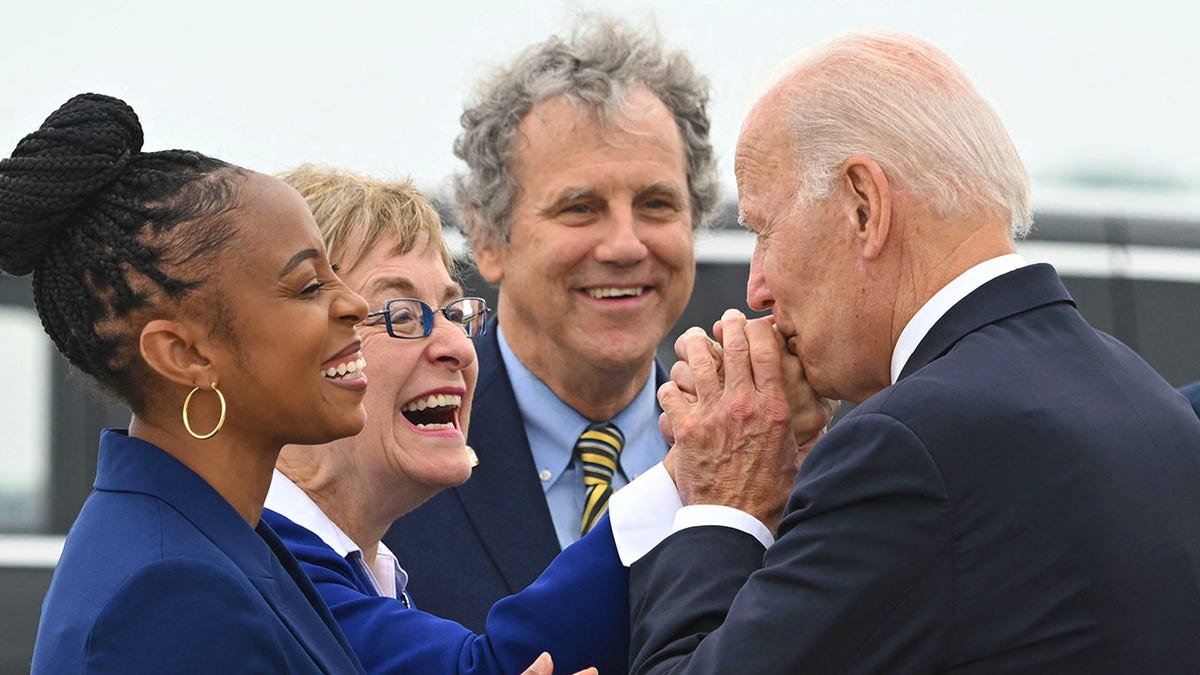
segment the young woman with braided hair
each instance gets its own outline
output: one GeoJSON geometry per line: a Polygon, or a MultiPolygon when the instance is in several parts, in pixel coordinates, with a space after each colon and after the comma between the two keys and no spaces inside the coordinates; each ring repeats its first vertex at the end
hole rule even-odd
{"type": "Polygon", "coordinates": [[[280,181],[190,151],[141,152],[142,131],[135,112],[118,99],[90,94],[73,97],[0,163],[0,269],[12,275],[33,274],[34,301],[46,331],[65,358],[132,409],[130,429],[102,433],[95,487],[70,533],[44,604],[33,661],[34,673],[103,672],[362,672],[340,631],[296,562],[260,517],[277,455],[286,443],[322,443],[356,433],[364,425],[362,357],[355,327],[368,312],[363,300],[345,287],[329,264],[322,238],[303,199],[280,181]]]}

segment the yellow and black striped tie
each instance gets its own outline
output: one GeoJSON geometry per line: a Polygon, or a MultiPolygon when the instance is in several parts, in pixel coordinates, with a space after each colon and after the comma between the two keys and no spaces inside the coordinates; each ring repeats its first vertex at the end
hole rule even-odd
{"type": "Polygon", "coordinates": [[[613,491],[612,481],[624,440],[623,434],[616,426],[609,422],[590,424],[580,437],[575,446],[575,452],[581,459],[586,496],[581,523],[581,535],[586,534],[606,510],[609,498],[613,491]]]}

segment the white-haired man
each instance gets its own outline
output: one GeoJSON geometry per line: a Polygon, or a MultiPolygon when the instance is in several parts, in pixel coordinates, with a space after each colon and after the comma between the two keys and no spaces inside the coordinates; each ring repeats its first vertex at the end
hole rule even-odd
{"type": "MultiPolygon", "coordinates": [[[[1086,324],[1051,266],[1025,264],[1012,239],[1029,228],[1028,181],[1018,155],[997,116],[948,57],[922,40],[887,34],[856,34],[828,42],[799,62],[753,107],[738,141],[736,170],[742,219],[757,238],[747,291],[751,307],[772,309],[774,323],[727,314],[720,325],[724,351],[720,370],[705,335],[686,333],[678,345],[689,366],[658,392],[675,439],[673,477],[684,506],[675,516],[675,532],[650,551],[622,547],[631,568],[634,672],[692,673],[1196,673],[1200,653],[1200,422],[1177,393],[1132,351],[1086,324]],[[793,486],[787,472],[797,453],[788,423],[783,367],[798,358],[808,382],[820,396],[861,402],[812,447],[793,486]],[[721,525],[747,513],[713,506],[745,508],[755,521],[741,530],[721,525]],[[758,510],[749,502],[771,492],[788,496],[758,510]]],[[[613,527],[620,525],[667,472],[649,472],[612,502],[613,527]]]]}

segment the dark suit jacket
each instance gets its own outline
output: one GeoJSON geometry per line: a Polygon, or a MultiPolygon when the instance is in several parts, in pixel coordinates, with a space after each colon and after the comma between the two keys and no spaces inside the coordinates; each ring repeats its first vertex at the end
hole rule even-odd
{"type": "Polygon", "coordinates": [[[993,279],[954,306],[921,342],[896,383],[864,402],[832,428],[807,457],[793,490],[775,544],[765,552],[751,537],[724,527],[702,527],[675,533],[630,570],[635,672],[745,673],[1196,673],[1200,665],[1200,422],[1180,396],[1133,352],[1085,323],[1050,265],[1034,265],[993,279]]]}
{"type": "Polygon", "coordinates": [[[72,528],[43,605],[33,660],[34,673],[329,673],[361,673],[361,667],[314,587],[275,534],[262,523],[253,531],[235,510],[199,476],[159,448],[118,431],[103,432],[95,488],[72,528]]]}
{"type": "MultiPolygon", "coordinates": [[[[458,621],[475,632],[485,632],[487,612],[500,599],[521,591],[534,581],[561,550],[499,346],[494,318],[485,335],[476,341],[480,372],[472,407],[468,441],[481,461],[465,485],[443,491],[396,522],[383,539],[410,575],[409,591],[417,605],[433,614],[458,621]]],[[[656,366],[656,377],[661,383],[667,376],[660,366],[656,366]]]]}
{"type": "Polygon", "coordinates": [[[1198,417],[1200,417],[1200,380],[1184,387],[1180,391],[1188,400],[1198,417]]]}
{"type": "Polygon", "coordinates": [[[489,615],[487,635],[477,635],[461,625],[417,609],[409,609],[396,599],[378,595],[361,564],[352,564],[329,547],[317,535],[268,509],[263,517],[295,555],[320,592],[368,673],[497,674],[523,672],[543,650],[552,653],[556,672],[571,673],[593,665],[603,673],[619,673],[627,670],[628,636],[628,572],[619,560],[607,518],[602,518],[593,531],[559,555],[535,583],[521,593],[499,601],[489,615]]]}

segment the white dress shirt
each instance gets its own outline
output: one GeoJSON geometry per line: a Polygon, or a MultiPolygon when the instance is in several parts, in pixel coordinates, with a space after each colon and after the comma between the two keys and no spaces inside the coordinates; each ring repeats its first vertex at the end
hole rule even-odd
{"type": "Polygon", "coordinates": [[[366,561],[359,546],[335,524],[305,492],[279,471],[275,470],[266,500],[265,507],[280,514],[316,535],[340,556],[364,568],[375,585],[375,590],[382,596],[396,598],[409,605],[405,589],[408,578],[407,573],[399,566],[397,557],[380,541],[374,560],[366,561]]]}
{"type": "MultiPolygon", "coordinates": [[[[564,402],[517,358],[506,341],[502,327],[497,326],[500,351],[517,404],[531,452],[551,515],[560,546],[564,548],[580,538],[580,525],[587,491],[583,481],[583,467],[574,453],[574,446],[590,421],[564,402]]],[[[622,431],[624,443],[612,481],[613,488],[618,489],[660,462],[669,449],[657,426],[659,410],[656,404],[656,382],[652,363],[643,387],[631,402],[610,421],[622,431]]]]}

